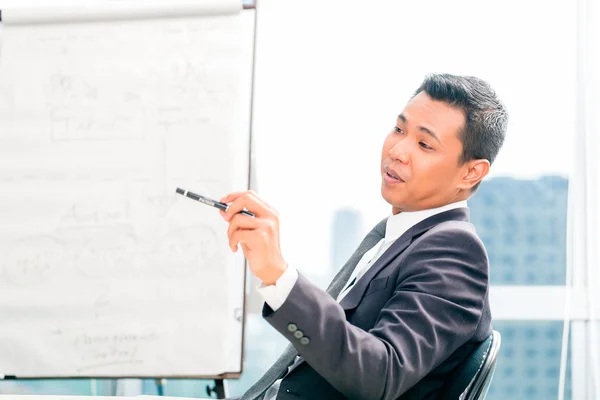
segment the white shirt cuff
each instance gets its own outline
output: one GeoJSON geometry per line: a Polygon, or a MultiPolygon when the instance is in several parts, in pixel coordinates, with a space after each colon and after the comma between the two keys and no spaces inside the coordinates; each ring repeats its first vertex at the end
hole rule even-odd
{"type": "Polygon", "coordinates": [[[288,266],[288,267],[276,282],[272,285],[265,286],[262,282],[257,288],[258,292],[262,295],[266,303],[270,306],[273,311],[275,311],[281,307],[288,297],[298,279],[298,271],[293,267],[288,266]]]}

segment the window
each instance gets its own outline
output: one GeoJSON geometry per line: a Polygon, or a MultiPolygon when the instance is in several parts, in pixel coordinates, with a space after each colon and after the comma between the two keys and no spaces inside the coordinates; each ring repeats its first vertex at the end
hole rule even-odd
{"type": "MultiPolygon", "coordinates": [[[[435,71],[477,75],[489,81],[509,108],[510,118],[507,140],[487,179],[469,202],[472,221],[486,245],[490,260],[492,289],[508,285],[507,298],[518,285],[534,291],[540,286],[565,286],[567,205],[568,186],[573,164],[576,57],[576,2],[568,0],[495,1],[491,2],[439,1],[433,9],[429,2],[400,2],[393,0],[369,3],[363,7],[344,7],[344,18],[339,18],[340,3],[306,0],[300,8],[295,2],[270,1],[262,3],[258,34],[254,130],[256,137],[258,192],[281,213],[281,246],[287,261],[324,288],[365,233],[391,210],[380,197],[378,169],[382,141],[399,111],[427,73],[435,71]],[[428,15],[425,30],[421,16],[428,15]],[[560,110],[560,118],[551,118],[560,110]]],[[[511,399],[545,400],[558,397],[562,321],[522,320],[525,307],[516,307],[493,324],[502,335],[502,346],[488,400],[511,399]]],[[[247,324],[246,361],[243,379],[229,381],[230,396],[239,395],[265,371],[285,345],[284,339],[261,319],[257,309],[252,311],[247,324]]],[[[204,385],[187,382],[169,395],[204,396],[204,385]]],[[[76,382],[66,392],[46,386],[46,393],[89,393],[76,382]]],[[[571,367],[568,363],[566,399],[571,399],[571,367]]]]}
{"type": "MultiPolygon", "coordinates": [[[[510,289],[502,294],[511,297],[511,287],[540,288],[565,285],[567,193],[573,164],[576,57],[576,2],[559,0],[549,5],[542,0],[497,2],[437,2],[433,13],[429,4],[387,1],[347,10],[343,20],[336,19],[337,45],[334,53],[322,33],[331,29],[330,22],[339,11],[335,6],[319,2],[319,17],[314,19],[308,32],[302,19],[275,18],[263,24],[257,78],[264,83],[256,100],[260,193],[279,210],[282,220],[282,247],[288,260],[310,277],[332,277],[342,261],[331,265],[343,236],[332,227],[342,209],[351,208],[359,213],[363,235],[391,210],[379,196],[378,167],[382,142],[394,119],[426,73],[440,71],[477,75],[489,81],[510,109],[509,129],[505,144],[488,177],[470,200],[471,219],[488,250],[492,291],[499,285],[510,289]],[[328,200],[325,204],[310,196],[289,196],[306,190],[328,200]],[[553,113],[548,110],[561,110],[561,119],[542,117],[553,113]],[[420,17],[428,15],[427,31],[423,32],[420,17]],[[306,251],[306,237],[311,238],[311,251],[306,251]],[[418,40],[405,33],[419,31],[418,40]],[[330,164],[344,172],[332,174],[330,164]],[[278,171],[285,164],[285,174],[278,171]],[[318,65],[310,60],[319,57],[318,65]],[[403,17],[399,28],[398,15],[403,17]]],[[[503,336],[498,372],[491,387],[490,399],[522,398],[535,399],[557,398],[562,326],[560,321],[520,321],[527,307],[516,307],[494,323],[503,336]]],[[[349,239],[345,254],[354,249],[349,239]]],[[[285,5],[277,8],[284,16],[285,5]]],[[[309,18],[314,10],[301,15],[309,18]]]]}
{"type": "MultiPolygon", "coordinates": [[[[562,331],[562,322],[556,321],[551,322],[541,321],[532,322],[526,321],[494,321],[494,329],[499,331],[502,336],[502,345],[498,359],[496,372],[487,399],[496,400],[511,398],[517,399],[542,400],[557,398],[560,366],[562,331]]],[[[570,384],[570,364],[567,364],[567,389],[565,395],[565,400],[571,399],[570,384]]]]}

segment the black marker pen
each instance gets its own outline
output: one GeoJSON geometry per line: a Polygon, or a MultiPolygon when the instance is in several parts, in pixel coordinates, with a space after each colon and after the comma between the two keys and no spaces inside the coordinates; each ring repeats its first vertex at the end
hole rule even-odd
{"type": "MultiPolygon", "coordinates": [[[[228,208],[228,205],[196,194],[185,190],[180,188],[176,188],[176,193],[180,194],[192,199],[200,202],[207,205],[217,208],[225,212],[228,208]]],[[[252,213],[243,209],[240,213],[252,217],[256,216],[252,213]]]]}

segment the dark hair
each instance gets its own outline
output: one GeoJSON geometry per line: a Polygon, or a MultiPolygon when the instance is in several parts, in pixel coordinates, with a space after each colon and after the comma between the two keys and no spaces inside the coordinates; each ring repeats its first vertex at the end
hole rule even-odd
{"type": "MultiPolygon", "coordinates": [[[[486,159],[492,164],[504,142],[508,120],[508,114],[505,107],[489,84],[483,80],[472,76],[459,76],[448,74],[429,74],[414,94],[414,96],[423,91],[434,100],[442,101],[463,111],[465,115],[465,125],[459,137],[463,145],[463,151],[459,161],[461,165],[471,160],[478,159],[486,159]]],[[[473,192],[478,188],[479,183],[472,188],[473,192]]]]}

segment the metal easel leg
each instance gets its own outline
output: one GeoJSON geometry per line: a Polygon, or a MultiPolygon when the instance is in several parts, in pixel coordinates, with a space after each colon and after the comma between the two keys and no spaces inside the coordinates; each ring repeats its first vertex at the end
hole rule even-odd
{"type": "Polygon", "coordinates": [[[222,379],[215,379],[215,386],[211,388],[208,384],[206,387],[206,391],[208,395],[212,397],[213,394],[216,394],[218,400],[219,399],[224,399],[226,398],[224,380],[222,379]]]}
{"type": "Polygon", "coordinates": [[[164,387],[166,384],[166,379],[162,378],[157,378],[159,379],[155,379],[156,386],[157,390],[157,395],[160,396],[164,396],[164,387]]]}

